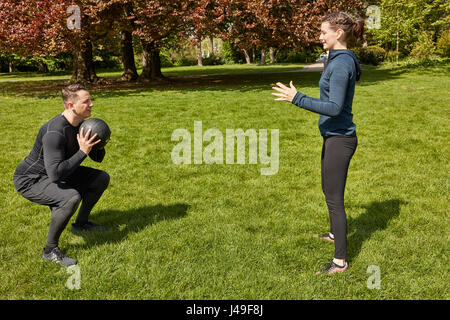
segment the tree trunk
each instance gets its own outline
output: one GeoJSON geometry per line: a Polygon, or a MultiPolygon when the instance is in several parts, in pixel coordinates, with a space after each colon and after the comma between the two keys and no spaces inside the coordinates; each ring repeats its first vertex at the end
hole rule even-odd
{"type": "Polygon", "coordinates": [[[399,22],[398,15],[398,8],[397,6],[396,14],[397,18],[396,39],[396,64],[398,65],[399,48],[399,35],[398,20],[399,22]]]}
{"type": "Polygon", "coordinates": [[[265,48],[264,48],[262,49],[261,50],[261,58],[260,63],[261,65],[265,65],[266,63],[266,57],[265,48]]]}
{"type": "Polygon", "coordinates": [[[139,76],[139,80],[150,80],[151,78],[151,71],[150,52],[149,53],[150,49],[149,43],[145,42],[146,41],[141,40],[142,52],[142,71],[140,75],[139,76]]]}
{"type": "Polygon", "coordinates": [[[130,31],[122,30],[121,33],[121,45],[122,61],[124,70],[122,76],[122,80],[133,81],[138,78],[138,74],[136,68],[134,59],[134,55],[132,39],[132,35],[130,31]]]}
{"type": "Polygon", "coordinates": [[[211,50],[211,54],[213,55],[215,54],[214,45],[214,39],[211,35],[209,38],[210,38],[211,50]]]}
{"type": "Polygon", "coordinates": [[[72,75],[71,82],[80,83],[94,83],[98,81],[98,78],[95,72],[92,53],[92,44],[89,40],[85,40],[81,42],[79,49],[74,52],[73,65],[73,71],[72,75]]]}
{"type": "Polygon", "coordinates": [[[273,64],[275,60],[274,52],[274,48],[272,47],[270,47],[269,51],[270,59],[270,63],[273,64]]]}
{"type": "Polygon", "coordinates": [[[256,61],[256,57],[255,48],[252,48],[252,62],[255,63],[256,61]]]}
{"type": "Polygon", "coordinates": [[[161,70],[160,50],[156,48],[154,48],[151,55],[152,67],[152,71],[151,76],[152,74],[152,79],[163,79],[164,77],[161,70]]]}
{"type": "Polygon", "coordinates": [[[250,60],[250,55],[249,57],[248,53],[246,49],[243,49],[244,54],[246,62],[246,64],[250,64],[251,63],[250,60]]]}
{"type": "Polygon", "coordinates": [[[198,40],[197,47],[197,54],[198,66],[203,66],[202,57],[202,53],[201,42],[202,41],[198,40]]]}
{"type": "Polygon", "coordinates": [[[12,60],[11,62],[10,60],[8,65],[9,69],[9,73],[13,73],[14,72],[14,68],[12,60]]]}
{"type": "Polygon", "coordinates": [[[143,52],[142,67],[142,71],[139,77],[139,80],[143,81],[164,79],[161,70],[161,65],[159,51],[155,46],[155,42],[148,42],[141,39],[142,48],[143,52]]]}
{"type": "Polygon", "coordinates": [[[43,61],[39,61],[38,64],[38,73],[48,73],[49,71],[47,64],[43,61]]]}

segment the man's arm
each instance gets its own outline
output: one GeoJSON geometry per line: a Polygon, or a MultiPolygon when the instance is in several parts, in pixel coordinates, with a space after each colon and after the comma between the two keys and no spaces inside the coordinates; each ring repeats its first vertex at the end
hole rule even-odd
{"type": "Polygon", "coordinates": [[[69,159],[65,159],[65,138],[61,133],[49,131],[45,134],[42,141],[43,145],[44,164],[47,174],[52,182],[57,182],[71,174],[81,163],[87,156],[83,151],[79,150],[69,159]]]}

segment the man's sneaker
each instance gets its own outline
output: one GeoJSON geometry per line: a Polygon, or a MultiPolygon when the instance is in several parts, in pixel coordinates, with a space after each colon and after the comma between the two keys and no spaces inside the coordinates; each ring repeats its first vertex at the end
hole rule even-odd
{"type": "Polygon", "coordinates": [[[323,269],[320,271],[316,272],[316,276],[317,275],[321,273],[333,274],[334,273],[343,272],[348,269],[348,263],[346,262],[344,266],[340,266],[333,262],[333,259],[329,259],[330,263],[323,269]]]}
{"type": "Polygon", "coordinates": [[[324,234],[321,234],[319,237],[324,240],[330,242],[334,242],[334,237],[330,237],[332,236],[328,233],[324,234]]]}
{"type": "Polygon", "coordinates": [[[91,222],[87,222],[83,224],[73,223],[72,226],[72,230],[75,231],[104,231],[110,229],[106,226],[103,226],[95,224],[91,222]]]}
{"type": "Polygon", "coordinates": [[[67,267],[73,265],[77,264],[77,260],[71,258],[67,256],[57,247],[56,247],[49,253],[45,253],[45,247],[42,258],[46,260],[60,264],[67,267]]]}

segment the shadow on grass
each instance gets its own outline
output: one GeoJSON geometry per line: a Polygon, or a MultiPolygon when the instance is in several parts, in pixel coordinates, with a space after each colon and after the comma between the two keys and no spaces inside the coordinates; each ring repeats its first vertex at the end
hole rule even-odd
{"type": "MultiPolygon", "coordinates": [[[[291,79],[300,91],[309,88],[318,89],[318,82],[321,76],[321,72],[291,72],[284,70],[269,72],[227,73],[223,69],[221,74],[194,74],[190,75],[182,74],[178,75],[174,74],[167,76],[165,80],[148,82],[130,82],[118,81],[119,77],[108,77],[105,83],[88,85],[94,98],[109,98],[145,95],[153,91],[175,91],[179,93],[186,93],[200,91],[224,91],[245,92],[259,90],[269,90],[277,82],[288,84],[291,79]]],[[[1,94],[34,97],[43,99],[59,97],[61,89],[67,85],[68,81],[52,81],[42,81],[14,83],[3,83],[1,94]]],[[[396,80],[407,70],[397,70],[363,70],[363,76],[357,86],[365,86],[384,81],[396,80]]]]}
{"type": "Polygon", "coordinates": [[[357,206],[357,207],[366,209],[364,210],[366,211],[356,218],[349,218],[348,223],[350,231],[354,230],[348,237],[347,241],[348,245],[347,252],[348,250],[347,259],[350,262],[358,256],[361,250],[363,243],[368,240],[375,232],[383,230],[388,226],[390,220],[398,216],[400,212],[400,206],[408,203],[406,201],[399,199],[391,199],[393,200],[381,201],[375,201],[367,205],[357,206]]]}
{"type": "Polygon", "coordinates": [[[95,213],[91,218],[95,223],[108,226],[110,229],[106,231],[78,232],[71,233],[84,238],[86,244],[76,245],[86,248],[99,245],[106,243],[111,243],[120,242],[127,238],[130,233],[136,233],[147,227],[162,221],[182,218],[187,215],[187,212],[190,206],[184,203],[176,203],[178,204],[167,205],[157,204],[159,205],[141,207],[128,210],[105,210],[95,213]]]}
{"type": "MultiPolygon", "coordinates": [[[[94,97],[103,98],[110,98],[121,97],[129,95],[135,96],[147,94],[152,91],[175,91],[178,93],[185,93],[207,91],[236,92],[263,91],[270,90],[277,82],[281,82],[287,85],[291,80],[299,91],[307,89],[319,89],[318,83],[321,76],[321,72],[297,72],[281,71],[279,72],[272,72],[236,74],[197,74],[186,76],[171,75],[164,81],[144,83],[125,83],[113,85],[99,86],[93,86],[91,91],[94,97]]],[[[356,86],[368,86],[376,83],[395,80],[401,77],[407,70],[373,70],[369,71],[363,71],[363,76],[356,86]]]]}

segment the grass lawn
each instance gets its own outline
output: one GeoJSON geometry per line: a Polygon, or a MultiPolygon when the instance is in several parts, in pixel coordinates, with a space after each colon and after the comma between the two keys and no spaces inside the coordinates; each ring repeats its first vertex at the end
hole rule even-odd
{"type": "MultiPolygon", "coordinates": [[[[178,76],[204,75],[225,74],[242,74],[259,72],[263,73],[267,73],[283,71],[293,71],[301,69],[306,64],[302,63],[295,63],[290,64],[278,64],[262,66],[258,66],[254,64],[248,65],[242,64],[211,66],[205,66],[201,67],[197,66],[187,66],[162,68],[162,73],[167,76],[175,75],[178,76]]],[[[71,74],[66,72],[50,73],[46,74],[34,72],[15,72],[13,73],[0,73],[0,83],[9,82],[24,82],[44,80],[68,80],[71,78],[71,74]]],[[[112,78],[121,76],[124,70],[98,70],[96,74],[100,77],[112,78]]],[[[142,70],[138,69],[138,73],[140,74],[142,70]]]]}
{"type": "MultiPolygon", "coordinates": [[[[99,164],[87,159],[83,164],[107,171],[111,177],[110,186],[91,214],[92,221],[110,226],[110,231],[75,234],[68,227],[61,237],[60,246],[70,256],[78,259],[81,276],[81,290],[69,290],[65,284],[70,276],[65,269],[40,259],[50,220],[50,211],[19,196],[13,187],[12,176],[16,166],[30,151],[39,127],[63,110],[59,93],[63,80],[0,83],[0,146],[3,151],[0,169],[0,217],[0,299],[449,299],[449,160],[450,68],[446,66],[414,69],[366,69],[356,89],[353,112],[358,134],[359,145],[350,166],[346,190],[346,210],[348,218],[348,272],[331,276],[313,274],[333,257],[333,245],[319,240],[316,235],[329,231],[328,214],[320,183],[320,157],[322,142],[317,126],[318,116],[289,104],[273,101],[271,86],[278,81],[287,83],[292,79],[298,90],[318,98],[320,73],[281,72],[299,69],[299,65],[266,67],[218,66],[203,69],[182,67],[163,71],[173,80],[169,82],[92,87],[91,94],[94,99],[93,116],[104,119],[113,130],[104,162],[99,164]],[[171,159],[172,148],[178,143],[170,139],[174,129],[185,128],[193,135],[194,121],[202,121],[204,131],[215,127],[225,135],[226,129],[279,129],[279,170],[275,175],[261,176],[262,164],[209,165],[205,164],[175,165],[171,159]],[[380,289],[368,289],[369,266],[379,266],[380,289]]],[[[10,79],[24,79],[18,74],[10,79]]],[[[119,72],[102,75],[119,76],[119,72]]]]}

